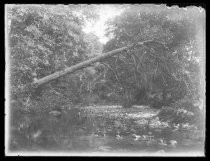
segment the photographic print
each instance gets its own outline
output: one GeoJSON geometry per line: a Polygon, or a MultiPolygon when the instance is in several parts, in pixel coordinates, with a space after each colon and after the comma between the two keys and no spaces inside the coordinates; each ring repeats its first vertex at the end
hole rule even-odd
{"type": "Polygon", "coordinates": [[[205,9],[199,6],[189,6],[183,7],[152,4],[86,4],[68,5],[60,4],[56,5],[42,4],[6,4],[5,9],[5,45],[6,51],[5,56],[6,60],[5,83],[5,156],[12,156],[205,156],[205,145],[206,99],[205,63],[206,49],[206,16],[205,9]]]}

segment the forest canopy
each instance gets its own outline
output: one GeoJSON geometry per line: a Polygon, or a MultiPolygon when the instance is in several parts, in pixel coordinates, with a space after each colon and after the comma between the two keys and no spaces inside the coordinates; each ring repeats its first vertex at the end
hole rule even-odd
{"type": "Polygon", "coordinates": [[[204,26],[204,11],[192,7],[187,10],[181,10],[178,13],[176,7],[170,9],[165,6],[155,6],[145,5],[119,5],[118,8],[123,9],[122,13],[110,19],[106,23],[107,26],[106,35],[110,40],[104,45],[100,42],[98,37],[93,33],[86,33],[82,30],[87,22],[96,22],[99,17],[97,11],[97,5],[65,5],[55,6],[47,5],[10,6],[8,9],[9,56],[11,65],[10,82],[11,98],[17,100],[21,103],[23,108],[37,109],[42,110],[57,106],[71,104],[71,105],[86,104],[120,104],[124,107],[130,107],[133,105],[148,105],[154,108],[161,108],[165,106],[169,106],[183,99],[189,100],[193,104],[202,100],[204,96],[204,84],[203,65],[204,49],[201,44],[204,44],[203,36],[204,26]],[[37,90],[35,94],[29,91],[23,92],[26,85],[77,64],[98,56],[102,55],[107,52],[130,45],[132,45],[132,47],[102,61],[95,63],[88,67],[77,71],[71,74],[67,74],[46,84],[37,90]]]}

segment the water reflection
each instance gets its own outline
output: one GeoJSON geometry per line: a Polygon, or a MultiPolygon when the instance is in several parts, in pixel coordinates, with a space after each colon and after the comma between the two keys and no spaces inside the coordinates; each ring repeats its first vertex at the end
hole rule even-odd
{"type": "Polygon", "coordinates": [[[147,108],[147,110],[138,108],[127,109],[123,109],[119,107],[112,108],[102,107],[98,108],[86,107],[86,108],[63,110],[59,116],[52,115],[48,112],[36,113],[30,114],[17,111],[13,113],[11,123],[11,129],[10,149],[14,151],[19,150],[36,151],[45,150],[49,151],[53,150],[60,151],[95,151],[104,152],[123,151],[132,152],[137,151],[146,152],[144,151],[153,152],[162,151],[160,152],[190,150],[193,148],[202,150],[203,146],[203,139],[192,140],[183,135],[184,133],[180,131],[172,131],[172,127],[158,121],[158,119],[154,117],[157,112],[147,108]]]}

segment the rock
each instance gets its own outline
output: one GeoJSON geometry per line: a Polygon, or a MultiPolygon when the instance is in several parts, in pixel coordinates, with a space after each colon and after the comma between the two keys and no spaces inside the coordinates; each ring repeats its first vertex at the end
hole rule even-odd
{"type": "Polygon", "coordinates": [[[148,132],[149,135],[152,135],[152,132],[148,132]]]}
{"type": "Polygon", "coordinates": [[[174,140],[170,140],[169,143],[169,147],[175,148],[177,144],[177,141],[174,140]]]}
{"type": "Polygon", "coordinates": [[[95,137],[99,137],[99,135],[98,134],[94,134],[95,137]]]}
{"type": "Polygon", "coordinates": [[[141,137],[141,136],[134,134],[132,134],[132,137],[136,138],[134,140],[136,141],[140,139],[141,137]]]}
{"type": "Polygon", "coordinates": [[[142,135],[142,140],[149,140],[148,135],[142,135]]]}
{"type": "Polygon", "coordinates": [[[158,139],[158,144],[161,146],[167,146],[166,142],[162,139],[158,139]]]}
{"type": "Polygon", "coordinates": [[[62,114],[60,113],[62,112],[58,111],[55,110],[48,113],[51,115],[56,116],[60,116],[62,114]]]}
{"type": "Polygon", "coordinates": [[[123,137],[119,135],[116,135],[117,140],[119,140],[123,139],[123,137]]]}

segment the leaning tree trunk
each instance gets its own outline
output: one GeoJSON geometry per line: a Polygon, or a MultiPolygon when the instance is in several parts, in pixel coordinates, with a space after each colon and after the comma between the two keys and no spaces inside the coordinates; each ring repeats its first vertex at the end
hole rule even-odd
{"type": "Polygon", "coordinates": [[[114,50],[111,51],[106,53],[101,54],[101,55],[83,62],[77,64],[73,66],[67,68],[63,70],[59,71],[35,81],[29,84],[25,85],[25,87],[22,91],[21,93],[25,93],[28,92],[32,93],[33,96],[38,95],[40,94],[43,88],[43,85],[52,81],[67,74],[69,74],[81,69],[89,66],[93,64],[94,63],[103,61],[108,58],[114,55],[118,54],[123,51],[130,49],[131,49],[136,46],[143,45],[147,42],[151,42],[154,40],[145,40],[147,41],[139,42],[138,42],[134,44],[114,50]]]}
{"type": "Polygon", "coordinates": [[[131,45],[127,46],[128,47],[124,47],[114,50],[113,50],[109,52],[101,54],[101,55],[88,60],[77,64],[71,67],[64,69],[66,70],[59,71],[57,72],[40,79],[33,82],[32,84],[36,86],[37,87],[44,84],[56,79],[67,74],[72,73],[78,70],[89,66],[93,64],[94,63],[98,62],[103,61],[107,58],[108,58],[121,52],[131,48],[137,45],[142,45],[147,42],[149,42],[152,40],[149,40],[141,42],[131,45]]]}
{"type": "Polygon", "coordinates": [[[49,83],[49,82],[61,77],[67,74],[69,74],[81,69],[89,66],[93,64],[94,63],[102,61],[112,56],[125,50],[130,48],[132,46],[126,46],[128,47],[124,47],[105,53],[101,55],[88,60],[77,64],[73,66],[67,68],[63,70],[59,71],[35,81],[29,84],[25,85],[25,87],[22,91],[22,93],[25,93],[30,92],[34,98],[35,97],[40,96],[41,93],[43,89],[44,84],[49,83]]]}
{"type": "Polygon", "coordinates": [[[44,84],[56,79],[67,74],[72,73],[78,70],[89,66],[93,64],[94,63],[102,61],[107,58],[116,54],[129,48],[127,47],[124,47],[108,52],[96,57],[83,62],[82,62],[70,67],[52,74],[40,79],[33,82],[33,84],[37,87],[44,84]]]}

